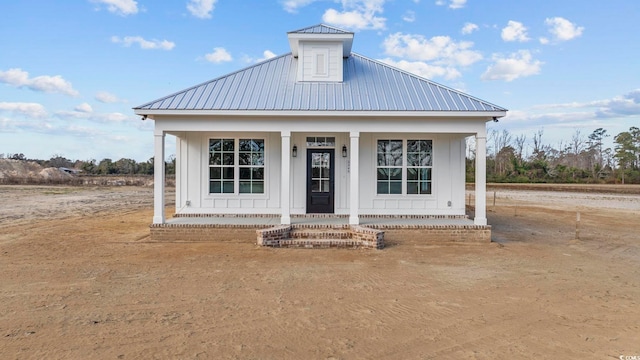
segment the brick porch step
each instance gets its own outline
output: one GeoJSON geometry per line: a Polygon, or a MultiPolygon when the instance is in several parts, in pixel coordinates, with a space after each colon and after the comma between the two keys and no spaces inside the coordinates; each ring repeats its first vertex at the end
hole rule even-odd
{"type": "Polygon", "coordinates": [[[290,238],[293,239],[338,239],[342,240],[351,238],[351,231],[347,229],[348,230],[334,229],[313,229],[295,228],[290,231],[290,238]]]}
{"type": "Polygon", "coordinates": [[[358,248],[363,246],[361,241],[354,240],[349,238],[341,238],[337,239],[327,238],[291,238],[293,239],[280,240],[279,247],[296,248],[358,248]]]}
{"type": "Polygon", "coordinates": [[[294,228],[290,225],[281,225],[256,231],[258,245],[276,247],[320,248],[329,248],[333,247],[342,248],[367,248],[382,249],[384,246],[384,231],[360,226],[351,226],[347,228],[337,228],[329,226],[325,228],[321,227],[307,228],[294,228]]]}

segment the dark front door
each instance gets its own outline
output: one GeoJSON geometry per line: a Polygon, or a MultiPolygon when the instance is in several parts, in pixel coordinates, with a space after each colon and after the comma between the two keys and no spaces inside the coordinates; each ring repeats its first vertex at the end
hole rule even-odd
{"type": "Polygon", "coordinates": [[[307,149],[307,213],[334,213],[334,149],[307,149]]]}

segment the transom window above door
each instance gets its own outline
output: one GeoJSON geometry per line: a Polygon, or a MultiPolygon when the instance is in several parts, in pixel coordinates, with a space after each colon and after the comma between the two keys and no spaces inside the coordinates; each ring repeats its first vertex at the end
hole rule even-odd
{"type": "Polygon", "coordinates": [[[306,145],[308,148],[311,147],[335,147],[335,137],[307,137],[306,140],[306,145]]]}

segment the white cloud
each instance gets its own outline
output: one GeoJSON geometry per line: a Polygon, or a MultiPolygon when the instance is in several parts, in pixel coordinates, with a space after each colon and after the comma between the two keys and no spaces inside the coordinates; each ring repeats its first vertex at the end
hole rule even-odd
{"type": "Polygon", "coordinates": [[[444,78],[450,80],[461,77],[461,73],[455,68],[451,67],[432,65],[419,61],[412,62],[404,60],[396,61],[388,58],[378,60],[390,65],[425,78],[443,77],[444,78]]]}
{"type": "Polygon", "coordinates": [[[552,18],[547,18],[544,23],[549,27],[549,31],[553,36],[555,41],[568,41],[581,36],[584,30],[584,27],[580,27],[573,23],[568,20],[561,17],[556,17],[552,18]]]}
{"type": "Polygon", "coordinates": [[[105,123],[118,123],[122,122],[126,120],[130,120],[135,119],[131,116],[128,116],[121,113],[116,112],[112,113],[94,113],[92,109],[85,108],[81,106],[77,106],[73,111],[57,111],[55,114],[56,117],[63,120],[71,118],[75,119],[88,120],[96,122],[105,123]]]}
{"type": "Polygon", "coordinates": [[[153,50],[157,49],[162,50],[171,50],[175,47],[175,43],[170,41],[164,40],[160,41],[155,39],[151,40],[146,40],[139,36],[126,36],[123,38],[116,36],[112,36],[111,39],[112,42],[122,44],[127,47],[129,47],[134,44],[138,44],[141,49],[148,50],[153,50]]]}
{"type": "Polygon", "coordinates": [[[40,104],[36,103],[14,102],[0,102],[0,111],[6,111],[11,113],[24,115],[31,118],[39,118],[46,117],[47,113],[44,107],[40,104]]]}
{"type": "Polygon", "coordinates": [[[548,44],[550,42],[548,38],[544,37],[540,37],[539,40],[540,43],[544,45],[548,44]]]}
{"type": "Polygon", "coordinates": [[[123,102],[125,101],[121,100],[115,95],[105,91],[101,91],[101,92],[96,93],[95,98],[98,101],[104,103],[112,103],[123,102]]]}
{"type": "Polygon", "coordinates": [[[213,52],[205,55],[205,59],[210,62],[215,63],[219,63],[232,61],[232,57],[224,48],[220,47],[216,47],[213,52]]]}
{"type": "Polygon", "coordinates": [[[263,53],[263,57],[256,60],[256,62],[260,62],[276,57],[276,54],[269,50],[265,50],[263,53]]]}
{"type": "Polygon", "coordinates": [[[188,4],[187,3],[187,8],[192,15],[198,18],[205,19],[211,18],[211,14],[217,1],[218,0],[190,0],[188,4]]]}
{"type": "Polygon", "coordinates": [[[75,111],[79,112],[88,113],[92,113],[93,111],[93,109],[90,104],[86,103],[82,103],[74,108],[75,111]]]}
{"type": "Polygon", "coordinates": [[[499,55],[493,55],[493,64],[489,66],[487,70],[482,74],[481,79],[484,80],[503,80],[509,82],[519,78],[538,74],[541,70],[542,62],[538,60],[533,60],[531,53],[527,50],[521,50],[516,53],[512,53],[509,57],[503,57],[499,55]]]}
{"type": "Polygon", "coordinates": [[[359,30],[372,29],[376,30],[385,28],[386,18],[377,15],[383,13],[385,0],[342,0],[342,12],[331,8],[325,11],[322,18],[324,22],[334,25],[359,30]]]}
{"type": "Polygon", "coordinates": [[[511,42],[516,41],[521,42],[525,42],[530,40],[527,35],[527,29],[522,23],[515,21],[509,20],[507,26],[502,29],[501,36],[504,41],[511,42]]]}
{"type": "Polygon", "coordinates": [[[306,6],[318,0],[286,0],[281,2],[283,6],[284,10],[290,13],[296,13],[299,8],[306,6]]]}
{"type": "Polygon", "coordinates": [[[591,101],[589,102],[577,102],[554,104],[539,105],[533,108],[542,109],[593,109],[593,117],[604,118],[608,118],[632,116],[636,116],[640,115],[640,89],[635,89],[625,94],[608,99],[591,101]]]}
{"type": "Polygon", "coordinates": [[[29,73],[19,68],[13,68],[6,71],[0,71],[0,82],[8,84],[17,87],[25,87],[35,91],[40,91],[48,93],[60,93],[72,96],[77,96],[79,93],[73,87],[71,83],[64,79],[60,75],[52,76],[43,75],[33,78],[29,78],[29,73]]]}
{"type": "Polygon", "coordinates": [[[117,14],[123,16],[135,14],[139,11],[136,0],[92,0],[93,3],[106,5],[109,12],[117,14]]]}
{"type": "Polygon", "coordinates": [[[443,6],[449,4],[448,7],[452,9],[458,9],[463,8],[466,4],[467,0],[438,0],[434,3],[439,6],[443,6]]]}
{"type": "Polygon", "coordinates": [[[436,36],[428,39],[420,35],[396,33],[388,36],[383,42],[383,47],[386,54],[395,57],[405,57],[411,60],[429,61],[433,61],[435,65],[458,66],[468,66],[482,59],[482,55],[478,52],[471,49],[474,44],[468,41],[455,42],[449,36],[436,36]]]}
{"type": "Polygon", "coordinates": [[[416,20],[415,12],[410,10],[403,15],[402,19],[406,22],[412,23],[416,20]]]}
{"type": "Polygon", "coordinates": [[[473,32],[478,30],[479,29],[478,25],[477,25],[473,23],[465,23],[461,31],[462,34],[470,34],[473,32]]]}

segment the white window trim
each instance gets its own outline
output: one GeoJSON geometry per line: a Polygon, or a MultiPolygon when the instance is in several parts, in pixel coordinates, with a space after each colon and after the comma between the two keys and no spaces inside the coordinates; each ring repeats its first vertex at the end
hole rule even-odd
{"type": "Polygon", "coordinates": [[[206,156],[203,157],[204,177],[203,185],[204,189],[204,199],[234,198],[239,197],[243,198],[262,199],[268,198],[269,190],[269,180],[268,151],[269,143],[267,134],[262,133],[258,134],[250,133],[239,135],[236,133],[223,133],[217,133],[209,134],[205,137],[204,146],[206,156]],[[265,154],[264,159],[264,193],[239,193],[240,174],[239,155],[239,139],[260,139],[264,141],[264,150],[265,154]],[[234,139],[234,193],[210,193],[209,156],[209,143],[211,139],[234,139]]]}
{"type": "Polygon", "coordinates": [[[436,188],[437,184],[434,174],[436,170],[436,158],[435,153],[436,145],[436,141],[433,137],[411,136],[404,135],[392,136],[378,136],[373,139],[373,160],[372,164],[373,176],[372,175],[373,183],[374,198],[377,197],[390,199],[395,198],[429,199],[435,198],[437,192],[436,188]],[[377,189],[377,145],[379,140],[401,140],[403,144],[402,175],[402,180],[401,184],[402,194],[378,194],[377,189]],[[407,185],[408,181],[407,176],[407,171],[408,167],[407,160],[407,144],[408,140],[428,140],[432,142],[431,189],[431,194],[407,194],[407,185]]]}

